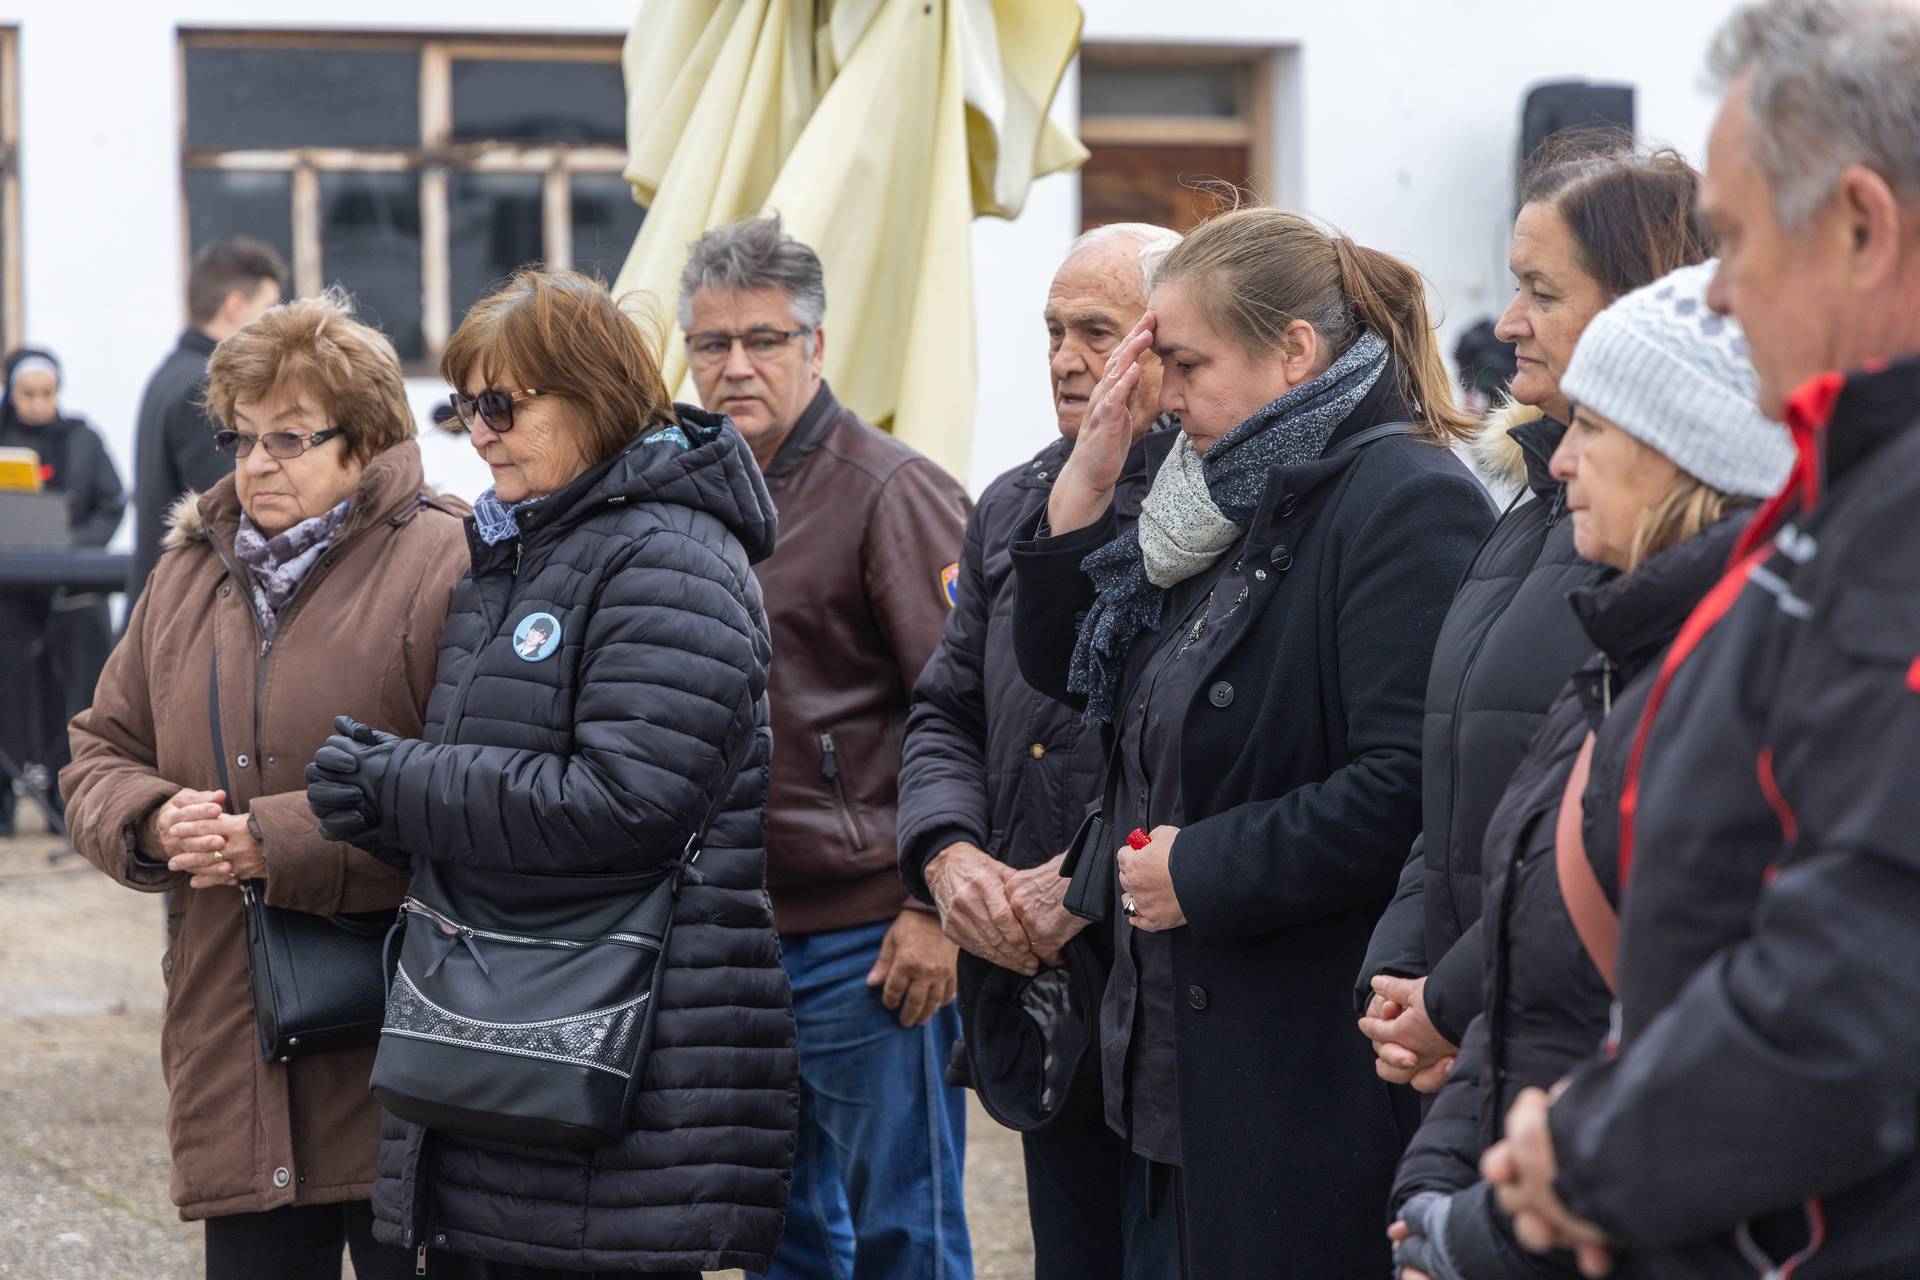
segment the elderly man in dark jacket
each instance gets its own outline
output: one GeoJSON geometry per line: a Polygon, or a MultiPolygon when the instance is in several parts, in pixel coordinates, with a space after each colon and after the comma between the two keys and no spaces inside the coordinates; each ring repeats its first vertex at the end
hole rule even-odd
{"type": "MultiPolygon", "coordinates": [[[[916,687],[900,777],[900,873],[917,897],[937,903],[946,935],[971,954],[961,959],[962,1021],[975,1059],[988,1030],[968,1016],[970,996],[992,964],[1028,975],[1062,962],[1062,949],[1087,923],[1062,908],[1059,863],[1088,806],[1097,803],[1104,763],[1098,740],[1074,711],[1028,685],[1019,673],[1013,638],[1012,533],[1042,506],[1078,431],[1105,360],[1145,310],[1144,274],[1150,259],[1179,239],[1169,230],[1142,224],[1116,224],[1091,230],[1075,242],[1053,280],[1044,314],[1049,340],[1049,365],[1059,438],[988,486],[969,521],[955,600],[943,640],[916,687]]],[[[1096,1104],[1100,1081],[1088,1070],[1066,1112],[1042,1129],[1022,1134],[1038,1280],[1108,1280],[1125,1275],[1163,1274],[1170,1260],[1146,1257],[1125,1235],[1125,1143],[1107,1127],[1096,1104]]],[[[1096,933],[1081,936],[1070,961],[1106,969],[1096,933]]],[[[1149,384],[1133,426],[1140,438],[1154,425],[1155,388],[1149,384]]]]}
{"type": "Polygon", "coordinates": [[[1728,573],[1684,626],[1651,691],[1622,789],[1619,867],[1626,904],[1622,924],[1617,1052],[1574,1073],[1553,1102],[1538,1089],[1520,1096],[1484,1166],[1524,1243],[1578,1245],[1594,1273],[1617,1251],[1615,1275],[1708,1277],[1796,1274],[1861,1278],[1920,1275],[1920,1024],[1902,1006],[1920,982],[1920,841],[1920,521],[1920,222],[1920,9],[1890,0],[1776,0],[1739,12],[1722,32],[1713,61],[1728,92],[1709,142],[1705,209],[1719,236],[1722,267],[1708,301],[1743,322],[1760,378],[1759,405],[1791,426],[1801,457],[1783,493],[1755,518],[1728,573]]]}
{"type": "Polygon", "coordinates": [[[769,685],[775,744],[768,801],[768,881],[799,1027],[803,1109],[788,1224],[771,1272],[775,1277],[967,1278],[972,1259],[962,1201],[964,1094],[940,1080],[959,1027],[953,1007],[955,953],[931,912],[909,902],[896,865],[896,781],[911,689],[939,640],[950,609],[969,503],[962,488],[935,465],[839,405],[822,378],[825,294],[821,264],[813,251],[784,234],[777,216],[742,221],[709,233],[695,244],[681,282],[680,313],[693,378],[707,409],[727,414],[751,446],[781,517],[780,546],[756,568],[772,629],[774,658],[769,685]]]}
{"type": "Polygon", "coordinates": [[[128,585],[129,603],[138,598],[161,553],[166,512],[185,491],[206,492],[233,469],[233,460],[212,447],[214,427],[199,404],[208,361],[216,344],[280,302],[286,267],[271,248],[242,236],[205,245],[195,256],[189,272],[187,293],[190,323],[173,350],[150,379],[140,406],[135,439],[135,547],[128,585]]]}

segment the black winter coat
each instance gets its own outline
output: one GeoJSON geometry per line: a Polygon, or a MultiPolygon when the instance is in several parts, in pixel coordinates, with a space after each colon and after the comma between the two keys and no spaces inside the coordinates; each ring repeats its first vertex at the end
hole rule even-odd
{"type": "Polygon", "coordinates": [[[1562,1196],[1572,1210],[1610,1230],[1627,1250],[1617,1276],[1751,1277],[1762,1253],[1797,1280],[1920,1276],[1920,1022],[1906,1005],[1920,975],[1920,519],[1920,358],[1873,373],[1816,377],[1791,398],[1787,415],[1802,453],[1782,508],[1763,511],[1750,538],[1773,534],[1714,588],[1683,632],[1650,699],[1632,817],[1623,811],[1620,1053],[1581,1071],[1549,1113],[1562,1196]]]}
{"type": "MultiPolygon", "coordinates": [[[[1588,782],[1582,794],[1582,842],[1596,878],[1617,910],[1618,812],[1622,777],[1659,660],[1687,617],[1722,573],[1745,518],[1731,516],[1694,538],[1654,557],[1631,574],[1574,592],[1570,609],[1597,650],[1557,698],[1489,821],[1486,832],[1483,1009],[1468,1026],[1457,1064],[1401,1162],[1392,1198],[1395,1210],[1420,1191],[1457,1191],[1477,1182],[1480,1154],[1501,1136],[1507,1109],[1524,1087],[1548,1088],[1598,1051],[1608,1032],[1612,995],[1579,938],[1562,895],[1556,863],[1557,820],[1575,758],[1589,733],[1596,735],[1588,782]]],[[[1512,1243],[1509,1223],[1482,1197],[1457,1203],[1447,1226],[1452,1255],[1463,1272],[1479,1280],[1574,1274],[1571,1262],[1547,1266],[1512,1243]]]]}
{"type": "MultiPolygon", "coordinates": [[[[1352,978],[1419,823],[1420,719],[1427,669],[1452,590],[1494,518],[1483,489],[1449,451],[1404,434],[1342,452],[1344,438],[1406,416],[1385,378],[1312,462],[1275,468],[1235,558],[1247,596],[1218,639],[1182,728],[1181,804],[1188,820],[1173,846],[1171,873],[1189,925],[1170,934],[1176,1003],[1176,1057],[1192,1280],[1385,1276],[1390,1263],[1380,1215],[1396,1161],[1416,1119],[1412,1094],[1380,1082],[1348,1008],[1352,978]]],[[[1094,598],[1080,561],[1123,529],[1111,509],[1101,522],[1066,536],[1015,543],[1017,653],[1027,680],[1064,701],[1077,616],[1094,598]]],[[[1150,438],[1144,463],[1155,470],[1175,441],[1170,432],[1150,438]]]]}
{"type": "Polygon", "coordinates": [[[129,608],[141,592],[161,553],[167,512],[185,491],[207,492],[235,467],[233,459],[213,449],[212,435],[218,426],[207,417],[199,402],[214,341],[199,329],[189,328],[182,333],[176,346],[151,377],[142,398],[135,435],[135,543],[128,584],[129,608]]]}
{"type": "Polygon", "coordinates": [[[617,1146],[587,1154],[464,1141],[385,1117],[374,1201],[379,1239],[520,1264],[574,1270],[765,1270],[782,1231],[797,1119],[797,1054],[791,1003],[764,888],[769,629],[749,564],[772,548],[776,517],[751,452],[726,420],[681,405],[695,448],[637,444],[520,515],[522,537],[489,547],[469,531],[474,567],[452,599],[423,738],[396,747],[382,787],[382,841],[415,855],[491,869],[554,874],[639,869],[677,858],[709,807],[730,753],[750,753],[701,849],[701,882],[679,896],[634,1130],[617,1146]],[[538,611],[560,621],[560,647],[548,660],[526,661],[514,651],[515,626],[538,611]]]}
{"type": "Polygon", "coordinates": [[[1481,974],[1480,938],[1482,838],[1489,818],[1556,695],[1591,647],[1565,604],[1569,592],[1596,581],[1601,570],[1576,554],[1562,487],[1547,469],[1566,427],[1526,409],[1511,409],[1488,423],[1487,432],[1502,432],[1532,496],[1509,507],[1476,555],[1443,624],[1427,686],[1422,785],[1423,830],[1405,866],[1394,901],[1377,927],[1357,982],[1356,1005],[1364,1012],[1373,975],[1428,976],[1423,1000],[1434,1027],[1457,1045],[1480,1006],[1481,974]]]}
{"type": "Polygon", "coordinates": [[[1072,443],[1060,437],[1029,461],[1001,475],[984,491],[968,523],[954,605],[941,643],[916,684],[900,772],[899,842],[901,875],[916,897],[931,902],[924,869],[934,856],[956,841],[969,841],[1009,865],[1023,869],[1042,864],[1065,851],[1100,786],[1104,760],[1098,733],[1084,730],[1077,711],[1037,690],[1021,676],[1015,650],[1011,539],[1044,505],[1072,443]]]}

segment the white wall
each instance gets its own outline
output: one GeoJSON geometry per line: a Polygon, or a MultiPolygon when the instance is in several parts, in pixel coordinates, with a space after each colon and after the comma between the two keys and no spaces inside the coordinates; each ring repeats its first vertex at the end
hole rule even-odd
{"type": "MultiPolygon", "coordinates": [[[[1708,36],[1733,0],[1617,0],[1604,10],[1530,0],[1360,0],[1346,4],[1273,0],[1086,0],[1086,40],[1247,45],[1291,51],[1277,90],[1275,168],[1304,205],[1365,243],[1403,254],[1429,274],[1445,303],[1448,346],[1459,324],[1501,307],[1508,288],[1503,266],[1519,102],[1530,83],[1561,77],[1628,80],[1638,86],[1641,131],[1699,156],[1713,106],[1697,85],[1708,36]]],[[[67,364],[67,407],[93,416],[130,480],[133,422],[142,386],[180,328],[181,260],[177,28],[230,26],[423,31],[624,33],[637,0],[574,0],[546,6],[499,0],[0,0],[0,22],[20,30],[25,339],[53,347],[67,364]]],[[[972,487],[1037,450],[1051,431],[1040,310],[1052,271],[1078,224],[1078,180],[1068,175],[1040,181],[1017,222],[980,221],[974,236],[980,379],[972,487]]],[[[470,496],[485,480],[457,442],[427,437],[430,476],[470,496]]],[[[1071,124],[1078,88],[1070,76],[1056,109],[1071,124]]],[[[422,408],[445,390],[424,380],[413,388],[422,408]]]]}
{"type": "MultiPolygon", "coordinates": [[[[1504,307],[1510,288],[1505,259],[1521,98],[1535,82],[1573,78],[1634,83],[1641,136],[1673,143],[1698,164],[1715,105],[1699,85],[1710,33],[1736,6],[1734,0],[1617,0],[1603,7],[1521,0],[1084,0],[1086,42],[1267,46],[1288,51],[1284,75],[1276,77],[1274,170],[1286,187],[1279,196],[1332,221],[1356,240],[1403,256],[1430,276],[1443,306],[1443,343],[1450,353],[1456,330],[1504,307]]],[[[1038,183],[1027,209],[1014,225],[976,224],[976,301],[981,337],[981,379],[971,481],[975,489],[1038,449],[1053,429],[1047,398],[1044,337],[1039,318],[1049,275],[1078,225],[1077,182],[1063,176],[1038,183]]],[[[1070,83],[1056,111],[1070,123],[1077,97],[1070,83]]]]}

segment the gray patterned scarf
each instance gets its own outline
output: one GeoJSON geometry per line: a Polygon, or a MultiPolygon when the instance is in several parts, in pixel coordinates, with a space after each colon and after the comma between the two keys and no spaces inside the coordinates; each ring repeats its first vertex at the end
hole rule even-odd
{"type": "Polygon", "coordinates": [[[272,537],[266,537],[243,511],[234,544],[234,556],[248,569],[251,582],[251,597],[265,634],[270,639],[277,631],[277,615],[293,597],[308,572],[328,547],[347,518],[351,501],[344,501],[325,513],[300,523],[272,537]]]}
{"type": "Polygon", "coordinates": [[[1116,687],[1130,649],[1140,632],[1158,630],[1166,588],[1206,570],[1241,539],[1264,494],[1271,468],[1319,459],[1332,435],[1389,367],[1388,347],[1376,334],[1366,330],[1325,372],[1263,407],[1201,455],[1183,434],[1155,476],[1136,526],[1088,556],[1082,566],[1095,585],[1098,596],[1081,623],[1069,670],[1069,690],[1086,695],[1088,720],[1111,720],[1116,687]]]}

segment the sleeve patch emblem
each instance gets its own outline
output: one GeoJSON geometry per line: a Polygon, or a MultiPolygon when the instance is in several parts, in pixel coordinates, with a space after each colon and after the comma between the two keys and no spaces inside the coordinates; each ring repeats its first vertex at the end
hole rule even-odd
{"type": "Polygon", "coordinates": [[[940,576],[941,587],[950,609],[957,607],[958,593],[959,563],[953,563],[942,570],[940,576]]]}

